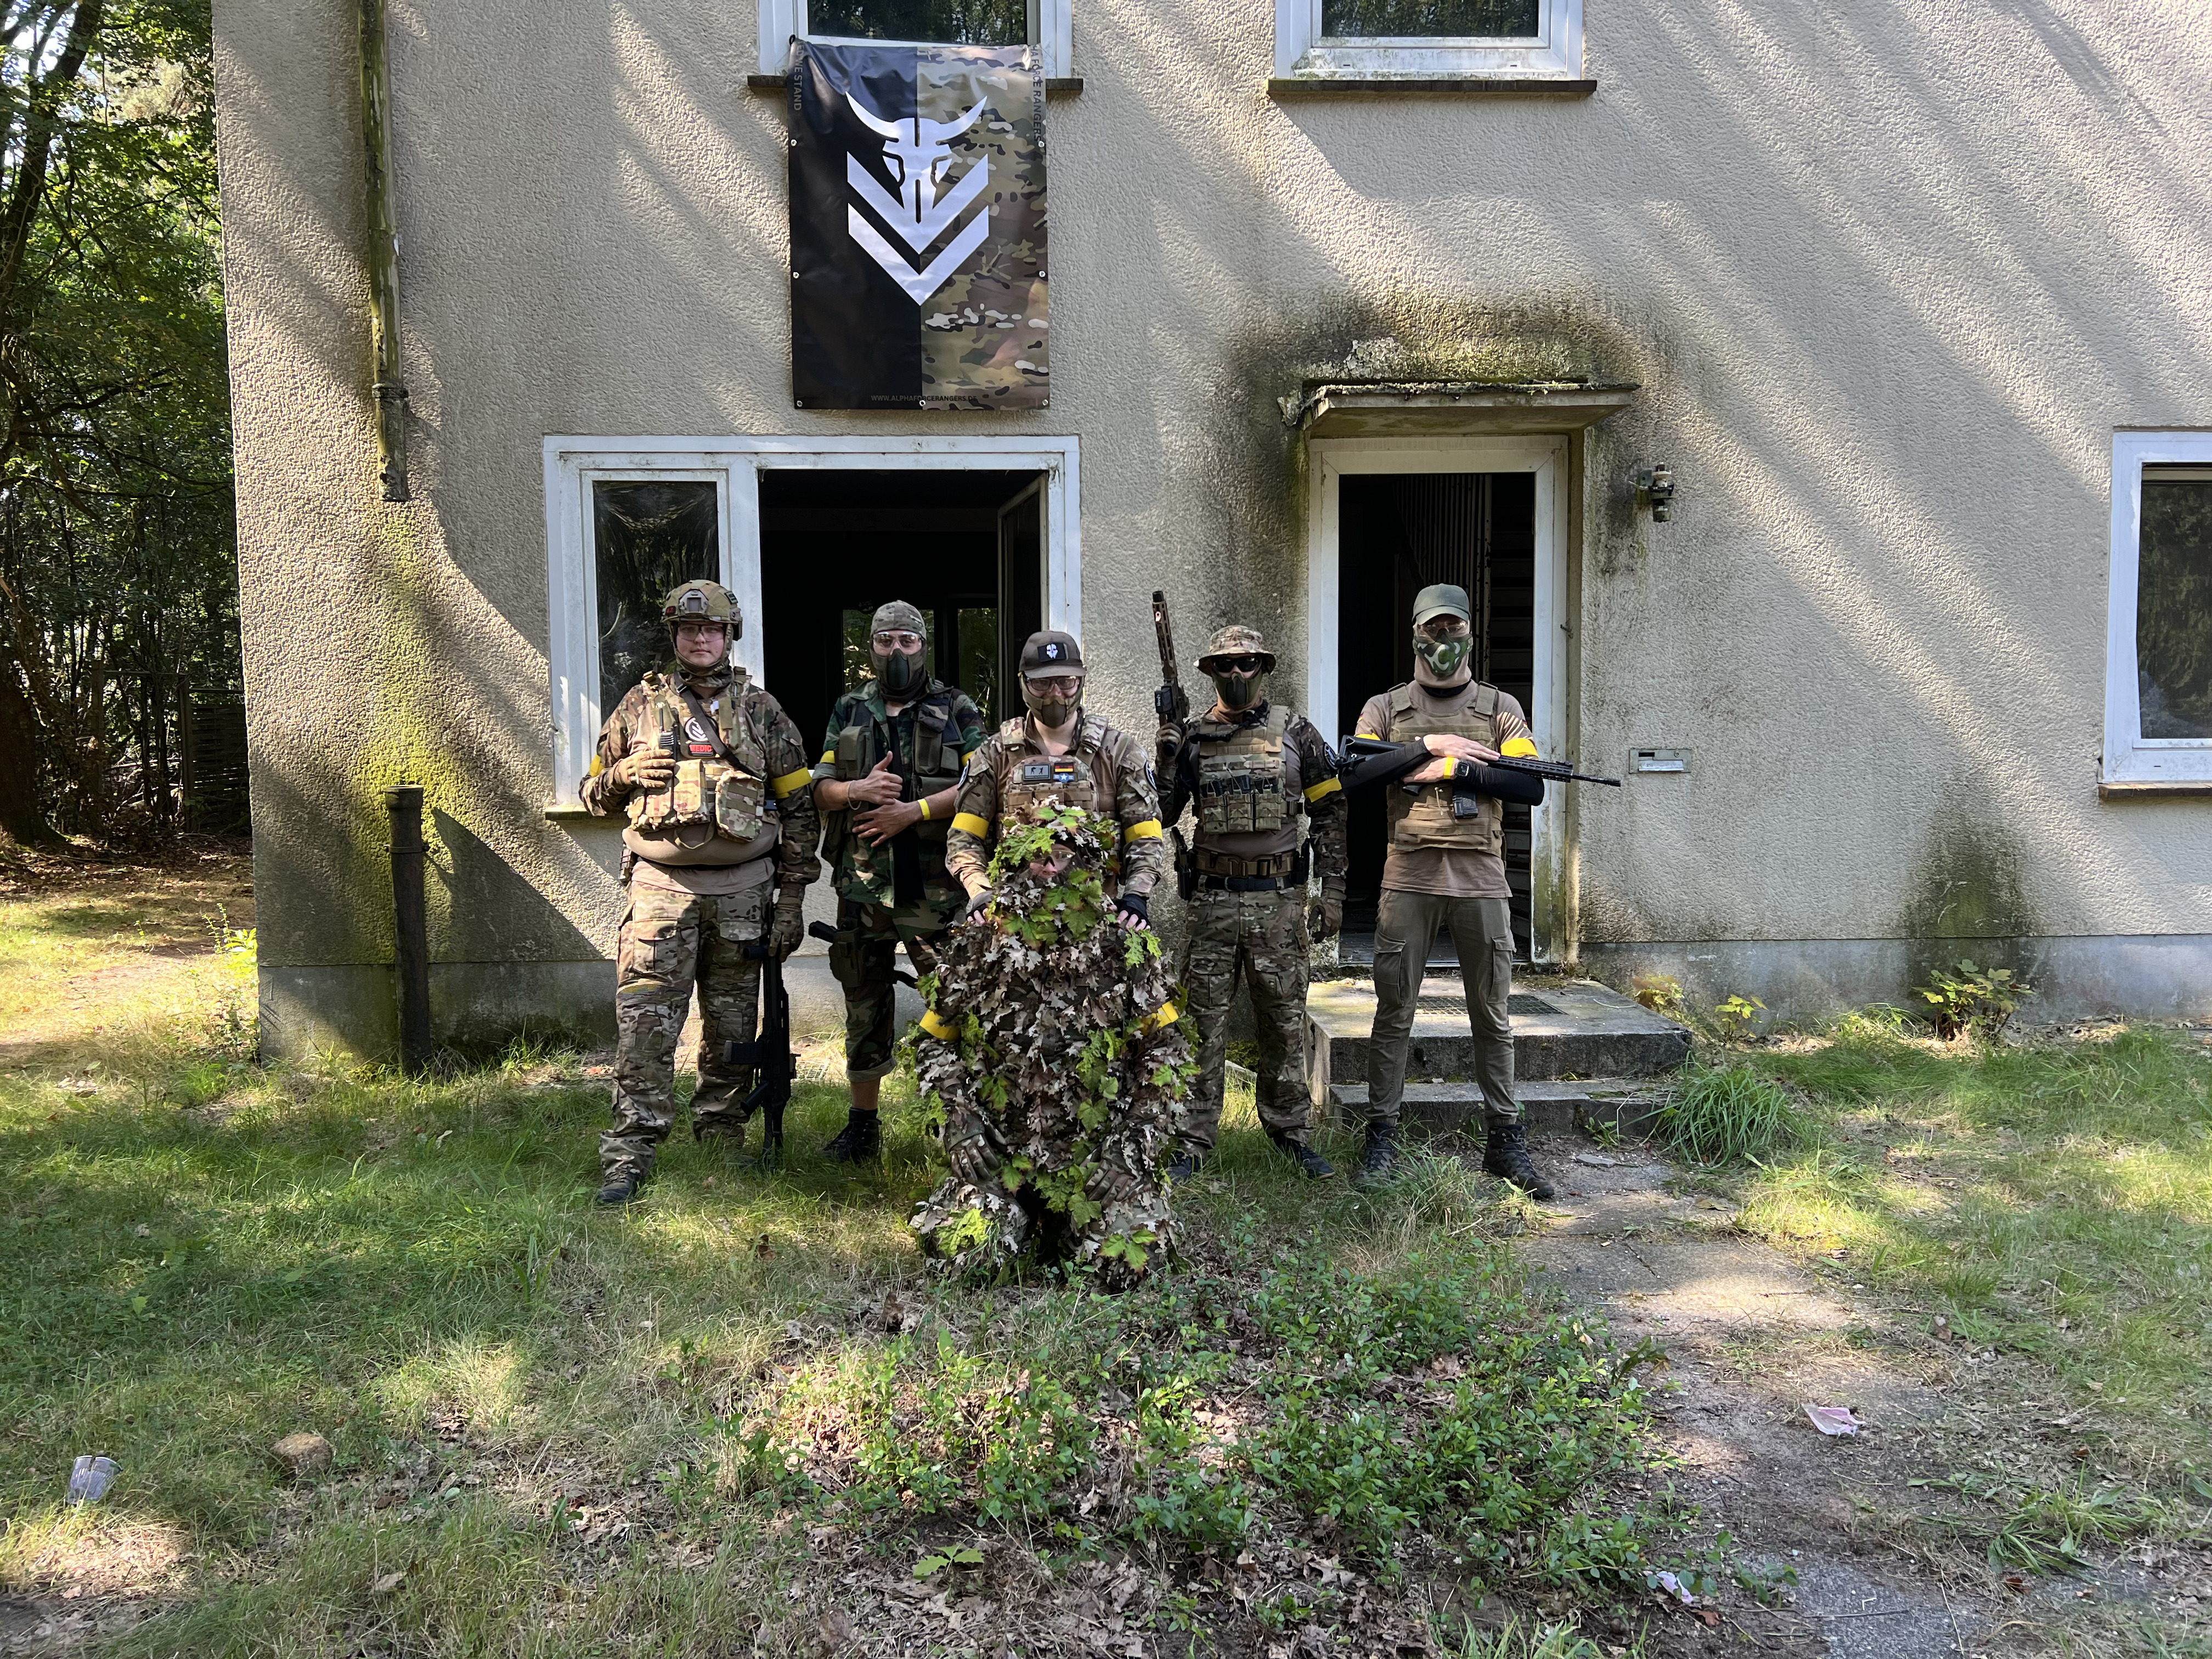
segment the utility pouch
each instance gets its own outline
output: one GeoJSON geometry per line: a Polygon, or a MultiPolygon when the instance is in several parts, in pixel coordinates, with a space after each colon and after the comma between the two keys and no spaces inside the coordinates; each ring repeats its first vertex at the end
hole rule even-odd
{"type": "Polygon", "coordinates": [[[763,820],[764,787],[759,778],[723,768],[714,787],[714,821],[719,833],[736,842],[749,842],[760,833],[763,820]]]}
{"type": "Polygon", "coordinates": [[[706,775],[706,763],[698,759],[678,760],[672,793],[672,819],[678,823],[704,822],[710,815],[708,804],[709,786],[706,775]]]}
{"type": "Polygon", "coordinates": [[[854,781],[864,775],[870,766],[868,733],[865,727],[854,726],[842,728],[838,734],[835,747],[834,776],[840,781],[854,781]]]}
{"type": "Polygon", "coordinates": [[[864,967],[862,944],[858,928],[839,928],[836,933],[828,953],[830,970],[836,981],[848,991],[859,988],[863,984],[864,967]]]}

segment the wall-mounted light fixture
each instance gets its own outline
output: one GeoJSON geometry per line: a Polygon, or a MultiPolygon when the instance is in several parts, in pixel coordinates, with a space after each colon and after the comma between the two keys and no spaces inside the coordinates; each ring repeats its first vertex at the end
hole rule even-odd
{"type": "Polygon", "coordinates": [[[1641,501],[1648,505],[1654,522],[1663,523],[1670,520],[1672,502],[1675,489],[1671,466],[1659,463],[1642,473],[1637,478],[1637,489],[1641,501]]]}

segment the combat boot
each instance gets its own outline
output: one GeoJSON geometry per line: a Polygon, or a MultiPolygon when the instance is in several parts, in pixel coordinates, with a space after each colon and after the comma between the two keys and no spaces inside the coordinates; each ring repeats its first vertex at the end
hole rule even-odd
{"type": "Polygon", "coordinates": [[[1556,1190],[1534,1165],[1527,1149],[1524,1127],[1519,1121],[1494,1123],[1488,1127],[1483,1164],[1484,1170],[1541,1201],[1553,1199],[1556,1190]]]}
{"type": "Polygon", "coordinates": [[[1402,1155],[1395,1126],[1374,1125],[1368,1129],[1364,1155],[1354,1180],[1364,1184],[1386,1179],[1395,1171],[1402,1155]]]}
{"type": "Polygon", "coordinates": [[[1286,1134],[1270,1132],[1270,1138],[1278,1148],[1297,1165],[1301,1173],[1308,1179],[1317,1180],[1333,1177],[1336,1173],[1334,1167],[1303,1141],[1286,1134]]]}
{"type": "Polygon", "coordinates": [[[628,1206],[637,1198],[642,1180],[635,1170],[623,1169],[609,1172],[605,1183],[596,1194],[595,1203],[601,1206],[617,1207],[628,1206]]]}
{"type": "Polygon", "coordinates": [[[1171,1180],[1181,1181],[1188,1179],[1195,1175],[1203,1164],[1206,1154],[1204,1150],[1186,1146],[1168,1167],[1166,1173],[1171,1180]]]}
{"type": "Polygon", "coordinates": [[[823,1148],[823,1155],[830,1162],[859,1164],[874,1161],[880,1156],[881,1135],[878,1111],[849,1110],[848,1122],[837,1136],[823,1148]]]}

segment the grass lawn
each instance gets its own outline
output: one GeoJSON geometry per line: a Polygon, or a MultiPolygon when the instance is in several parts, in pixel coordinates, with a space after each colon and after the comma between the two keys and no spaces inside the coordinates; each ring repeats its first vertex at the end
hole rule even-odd
{"type": "MultiPolygon", "coordinates": [[[[1534,1292],[1503,1242],[1521,1217],[1492,1185],[1441,1159],[1378,1199],[1296,1182],[1237,1100],[1223,1156],[1185,1190],[1193,1245],[1180,1272],[1121,1298],[1054,1283],[963,1292],[927,1274],[904,1221],[939,1164],[894,1089],[883,1166],[856,1175],[812,1156],[843,1115],[842,1089],[803,1085],[792,1112],[792,1167],[770,1173],[678,1139],[642,1204],[616,1215],[589,1205],[606,1090],[571,1055],[516,1052],[503,1064],[412,1082],[380,1071],[263,1069],[246,1061],[236,1017],[252,960],[239,937],[133,1004],[118,991],[75,1049],[52,1028],[0,1084],[0,1591],[80,1601],[75,1633],[115,1654],[390,1655],[965,1651],[1259,1652],[1312,1630],[1335,1651],[1392,1653],[1500,1593],[1525,1610],[1644,1599],[1649,1569],[1687,1570],[1665,1501],[1626,1492],[1654,1461],[1639,1353],[1618,1352],[1596,1323],[1534,1292]],[[96,1451],[122,1468],[103,1502],[62,1502],[72,1457],[96,1451]],[[333,1462],[295,1478],[270,1448],[301,1431],[326,1437],[333,1462]]],[[[156,887],[71,933],[74,900],[8,900],[0,936],[21,974],[82,978],[87,937],[127,957],[166,901],[156,887]]]]}

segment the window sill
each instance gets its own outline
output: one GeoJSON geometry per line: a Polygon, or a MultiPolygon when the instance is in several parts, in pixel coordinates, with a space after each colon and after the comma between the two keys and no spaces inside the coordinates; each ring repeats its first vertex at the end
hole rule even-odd
{"type": "Polygon", "coordinates": [[[1557,79],[1514,76],[1309,76],[1271,77],[1266,85],[1269,97],[1279,101],[1330,98],[1459,98],[1573,100],[1591,98],[1598,85],[1595,79],[1557,79]]]}
{"type": "MultiPolygon", "coordinates": [[[[746,78],[747,90],[759,94],[781,95],[787,88],[787,76],[781,74],[750,74],[746,78]]],[[[1079,95],[1084,90],[1084,78],[1079,76],[1048,76],[1045,84],[1048,95],[1079,95]]]]}
{"type": "Polygon", "coordinates": [[[2100,800],[2191,797],[2212,797],[2212,778],[2190,779],[2122,780],[2100,782],[2096,789],[2100,800]]]}
{"type": "Polygon", "coordinates": [[[554,803],[544,807],[543,815],[545,819],[556,822],[573,821],[609,821],[619,823],[620,820],[597,820],[587,808],[580,803],[554,803]]]}

